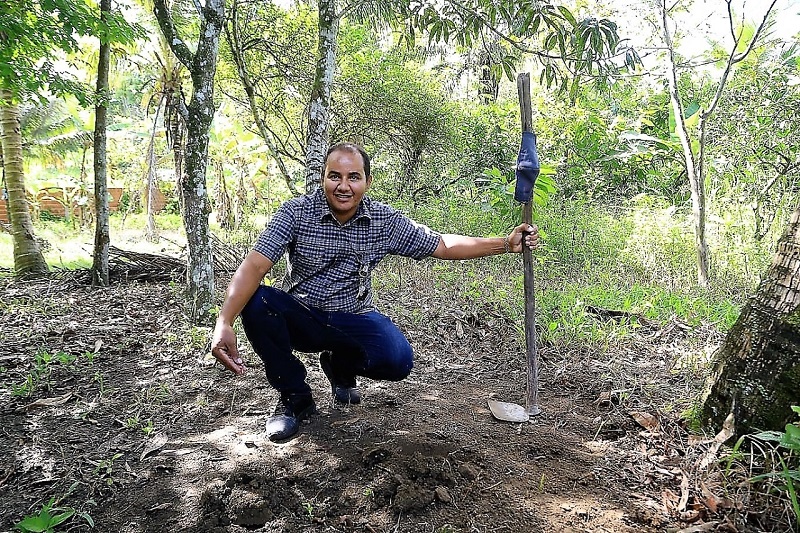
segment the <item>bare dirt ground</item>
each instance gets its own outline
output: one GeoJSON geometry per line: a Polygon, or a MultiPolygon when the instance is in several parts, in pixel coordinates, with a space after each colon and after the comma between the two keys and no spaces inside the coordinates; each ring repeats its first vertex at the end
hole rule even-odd
{"type": "MultiPolygon", "coordinates": [[[[413,287],[381,295],[380,305],[405,331],[416,350],[416,367],[403,383],[362,382],[363,405],[335,408],[315,354],[304,354],[320,412],[304,424],[298,437],[278,445],[265,440],[261,432],[277,396],[266,384],[258,358],[246,351],[250,372],[240,379],[207,361],[209,330],[189,327],[175,283],[127,283],[96,290],[69,278],[25,282],[0,279],[0,363],[3,386],[0,397],[0,531],[11,530],[23,516],[37,514],[52,496],[58,506],[90,514],[96,531],[119,532],[283,531],[344,532],[525,532],[770,531],[759,514],[723,496],[713,478],[694,475],[698,463],[719,445],[691,440],[677,416],[697,391],[697,376],[676,367],[688,355],[720,340],[715,331],[695,332],[677,322],[661,327],[645,327],[605,350],[545,346],[540,350],[542,415],[529,423],[517,424],[494,421],[487,407],[487,398],[524,403],[525,355],[513,322],[492,308],[472,308],[463,300],[431,297],[413,287]]],[[[90,531],[89,522],[75,514],[58,531],[90,531]]]]}

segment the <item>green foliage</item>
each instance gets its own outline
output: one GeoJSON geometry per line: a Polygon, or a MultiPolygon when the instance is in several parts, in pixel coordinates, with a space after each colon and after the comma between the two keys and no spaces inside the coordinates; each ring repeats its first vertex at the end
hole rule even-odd
{"type": "Polygon", "coordinates": [[[114,472],[114,464],[119,458],[123,457],[123,453],[116,453],[109,457],[95,462],[90,460],[95,466],[93,473],[97,478],[103,480],[107,486],[111,486],[115,483],[114,472]]]}
{"type": "MultiPolygon", "coordinates": [[[[54,533],[60,529],[59,526],[66,525],[67,522],[74,517],[78,517],[84,520],[90,528],[94,528],[94,521],[88,512],[79,510],[72,507],[60,505],[60,502],[67,498],[75,489],[78,485],[77,481],[68,490],[65,494],[57,498],[53,497],[46,503],[44,503],[39,511],[34,514],[28,515],[14,525],[15,529],[24,533],[54,533]]],[[[88,499],[87,504],[94,504],[94,501],[88,499]]]]}
{"type": "MultiPolygon", "coordinates": [[[[475,181],[481,196],[481,208],[487,211],[493,211],[499,218],[510,221],[515,213],[514,194],[516,183],[511,174],[504,174],[497,167],[484,170],[482,178],[475,181]]],[[[553,167],[542,166],[540,173],[534,185],[532,200],[536,206],[545,206],[550,199],[556,192],[557,188],[553,179],[554,171],[553,167]]]]}
{"type": "Polygon", "coordinates": [[[381,157],[374,162],[373,173],[377,178],[375,185],[387,196],[423,196],[441,185],[442,181],[450,177],[450,167],[456,154],[452,151],[456,108],[450,103],[439,78],[421,66],[414,52],[401,48],[381,49],[374,35],[365,31],[364,27],[343,25],[340,30],[339,73],[332,96],[334,115],[331,121],[331,139],[353,139],[363,142],[371,153],[380,153],[381,157]]]}
{"type": "Polygon", "coordinates": [[[51,366],[58,357],[44,350],[40,350],[35,354],[33,367],[20,384],[11,384],[11,392],[13,396],[28,397],[43,382],[45,387],[49,388],[49,379],[51,371],[51,366]]]}
{"type": "MultiPolygon", "coordinates": [[[[760,455],[768,472],[750,477],[749,481],[767,492],[777,491],[784,493],[788,497],[789,505],[795,516],[795,524],[800,524],[800,500],[798,500],[798,490],[800,486],[800,422],[786,424],[784,431],[766,431],[740,437],[733,448],[728,463],[728,471],[734,460],[741,460],[749,455],[760,455]],[[751,447],[749,452],[741,452],[744,442],[750,443],[751,447]]],[[[791,406],[794,412],[800,415],[800,406],[791,406]]]]}
{"type": "Polygon", "coordinates": [[[45,164],[54,166],[59,169],[63,168],[66,154],[79,151],[91,145],[93,141],[91,132],[83,128],[82,121],[78,119],[76,110],[69,107],[63,100],[51,100],[43,103],[35,102],[30,102],[20,108],[20,127],[23,140],[23,148],[26,157],[34,157],[45,164]]]}
{"type": "MultiPolygon", "coordinates": [[[[19,383],[13,384],[9,387],[12,395],[18,397],[28,397],[39,388],[50,389],[50,379],[53,367],[58,366],[68,368],[77,363],[78,356],[62,351],[58,351],[54,353],[42,349],[36,352],[31,370],[25,375],[23,380],[19,383]]],[[[88,351],[84,355],[90,365],[93,362],[94,354],[88,351]]]]}
{"type": "Polygon", "coordinates": [[[41,510],[35,515],[29,515],[15,525],[16,528],[27,533],[54,532],[56,527],[67,521],[75,514],[75,510],[70,508],[54,508],[55,498],[51,498],[49,502],[43,505],[41,510]]]}
{"type": "Polygon", "coordinates": [[[458,157],[454,159],[455,175],[461,177],[466,184],[478,178],[487,169],[497,168],[504,173],[510,172],[515,161],[520,142],[518,107],[516,102],[508,101],[502,104],[472,105],[465,104],[461,108],[457,119],[458,139],[456,148],[458,157]]]}
{"type": "MultiPolygon", "coordinates": [[[[524,3],[510,1],[490,2],[479,0],[470,0],[465,2],[445,1],[434,6],[426,3],[411,4],[410,10],[402,12],[401,18],[406,21],[404,37],[413,41],[416,31],[425,32],[432,43],[454,43],[466,49],[486,39],[487,35],[500,35],[506,52],[495,61],[496,69],[513,80],[518,52],[528,52],[542,67],[541,76],[542,84],[566,90],[572,74],[605,77],[619,70],[611,59],[620,43],[616,24],[610,20],[587,17],[580,21],[566,7],[545,3],[524,3]],[[537,41],[541,47],[537,54],[525,44],[528,39],[537,41]],[[562,71],[555,58],[567,67],[562,71]]],[[[639,57],[629,51],[625,58],[626,66],[634,67],[639,57]]]]}
{"type": "Polygon", "coordinates": [[[112,13],[105,22],[101,22],[99,12],[89,3],[82,0],[19,0],[0,4],[0,28],[4,29],[0,37],[0,86],[10,89],[16,95],[36,94],[44,101],[45,90],[58,95],[73,94],[84,104],[88,104],[91,98],[92,89],[84,85],[75,78],[63,74],[64,69],[56,65],[60,51],[71,53],[81,49],[80,36],[96,35],[110,42],[124,43],[132,41],[142,31],[138,28],[130,26],[119,11],[112,13]]]}
{"type": "MultiPolygon", "coordinates": [[[[241,81],[232,50],[236,50],[253,88],[253,98],[256,108],[252,113],[257,113],[268,129],[273,140],[280,148],[280,156],[291,169],[301,169],[297,162],[303,160],[305,132],[301,131],[314,78],[317,45],[316,10],[311,6],[301,3],[286,10],[273,3],[242,2],[237,0],[231,7],[226,29],[227,39],[222,43],[217,78],[223,91],[243,102],[249,100],[241,81]]],[[[242,118],[242,123],[249,124],[253,118],[242,118]]]]}

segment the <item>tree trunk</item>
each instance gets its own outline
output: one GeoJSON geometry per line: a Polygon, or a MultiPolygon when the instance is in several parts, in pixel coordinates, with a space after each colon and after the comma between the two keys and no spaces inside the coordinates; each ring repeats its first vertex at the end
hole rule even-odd
{"type": "Polygon", "coordinates": [[[197,5],[201,21],[196,52],[192,53],[178,34],[164,0],[154,0],[154,13],[163,33],[173,52],[190,72],[193,84],[193,93],[187,109],[187,140],[185,156],[185,179],[182,185],[184,208],[183,217],[189,251],[187,278],[192,318],[194,322],[202,324],[213,324],[214,295],[214,274],[208,217],[210,213],[206,176],[209,138],[208,132],[215,112],[213,98],[214,80],[221,32],[224,21],[224,0],[207,0],[203,6],[197,5]]]}
{"type": "Polygon", "coordinates": [[[330,98],[336,64],[337,39],[339,26],[335,0],[319,0],[318,4],[319,16],[319,35],[318,52],[314,84],[311,92],[309,109],[308,132],[306,143],[306,192],[311,190],[318,184],[322,174],[324,158],[329,146],[329,114],[330,98]]]}
{"type": "Polygon", "coordinates": [[[175,194],[177,197],[181,214],[183,214],[183,207],[182,186],[184,179],[184,153],[185,135],[186,127],[184,118],[179,109],[181,105],[181,100],[182,96],[180,90],[173,90],[173,94],[169,100],[170,103],[166,112],[169,119],[169,128],[172,145],[173,161],[175,172],[175,194]]]}
{"type": "Polygon", "coordinates": [[[153,205],[157,180],[156,175],[155,138],[164,96],[162,94],[157,106],[150,138],[146,155],[147,161],[146,187],[147,195],[147,216],[146,239],[153,242],[158,239],[158,235],[154,215],[154,205],[153,205]]]}
{"type": "Polygon", "coordinates": [[[780,430],[794,418],[791,406],[800,404],[800,205],[794,212],[786,232],[779,241],[774,259],[755,293],[745,305],[740,316],[716,354],[709,390],[702,409],[702,419],[718,428],[729,413],[733,411],[737,434],[741,435],[755,429],[764,430],[780,430]]]}
{"type": "MultiPolygon", "coordinates": [[[[107,111],[110,58],[110,44],[107,39],[100,39],[96,93],[97,98],[94,133],[94,154],[93,158],[94,178],[95,229],[92,273],[92,281],[94,285],[109,286],[109,257],[110,237],[108,192],[106,166],[107,132],[107,111]]],[[[111,8],[111,0],[100,0],[101,20],[106,21],[111,8]]]]}
{"type": "Polygon", "coordinates": [[[37,276],[48,273],[48,267],[36,241],[30,216],[24,180],[22,145],[19,117],[19,107],[13,102],[11,91],[3,88],[0,92],[2,103],[0,118],[0,134],[2,138],[4,169],[8,194],[9,214],[12,230],[15,272],[16,276],[37,276]]]}
{"type": "Polygon", "coordinates": [[[698,167],[689,136],[683,114],[683,107],[677,84],[677,70],[673,43],[668,23],[669,21],[665,1],[660,4],[662,18],[663,34],[667,50],[668,64],[668,80],[670,99],[676,123],[676,131],[681,143],[691,193],[693,221],[695,236],[695,247],[697,258],[697,273],[698,283],[703,287],[708,286],[708,272],[709,266],[705,227],[706,217],[704,178],[698,167]]]}
{"type": "Polygon", "coordinates": [[[214,193],[216,216],[217,221],[221,228],[225,230],[233,230],[231,202],[227,189],[224,173],[224,167],[221,161],[212,160],[212,165],[216,171],[217,179],[215,186],[214,193]]]}
{"type": "MultiPolygon", "coordinates": [[[[211,323],[214,318],[211,314],[214,303],[214,283],[213,260],[210,239],[210,232],[208,219],[210,211],[206,181],[206,170],[209,138],[208,131],[210,120],[206,123],[205,118],[210,116],[206,110],[198,109],[199,105],[193,105],[196,94],[189,106],[190,117],[187,125],[186,172],[182,192],[184,200],[184,223],[189,249],[189,261],[187,275],[190,301],[194,320],[199,323],[211,323]]],[[[210,113],[214,114],[212,106],[210,113]]]]}
{"type": "Polygon", "coordinates": [[[236,192],[233,198],[233,229],[237,230],[241,227],[245,219],[245,213],[244,213],[247,201],[247,194],[245,184],[245,176],[247,173],[247,164],[245,161],[241,160],[237,166],[240,168],[239,177],[236,192]]]}

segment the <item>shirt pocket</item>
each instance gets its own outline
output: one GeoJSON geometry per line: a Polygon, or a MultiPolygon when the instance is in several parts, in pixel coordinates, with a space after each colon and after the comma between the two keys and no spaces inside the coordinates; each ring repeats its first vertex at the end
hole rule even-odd
{"type": "Polygon", "coordinates": [[[316,238],[307,238],[298,241],[294,249],[294,253],[290,256],[293,268],[303,272],[316,272],[332,266],[336,259],[337,253],[336,246],[325,240],[316,238]]]}

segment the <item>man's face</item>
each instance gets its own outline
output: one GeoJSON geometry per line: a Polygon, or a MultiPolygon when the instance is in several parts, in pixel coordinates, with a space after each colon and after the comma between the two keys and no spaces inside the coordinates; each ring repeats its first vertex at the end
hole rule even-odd
{"type": "Polygon", "coordinates": [[[336,150],[329,155],[325,166],[322,184],[330,209],[337,220],[341,223],[348,221],[356,213],[358,206],[371,183],[371,176],[365,176],[363,160],[360,154],[345,150],[336,150]]]}

